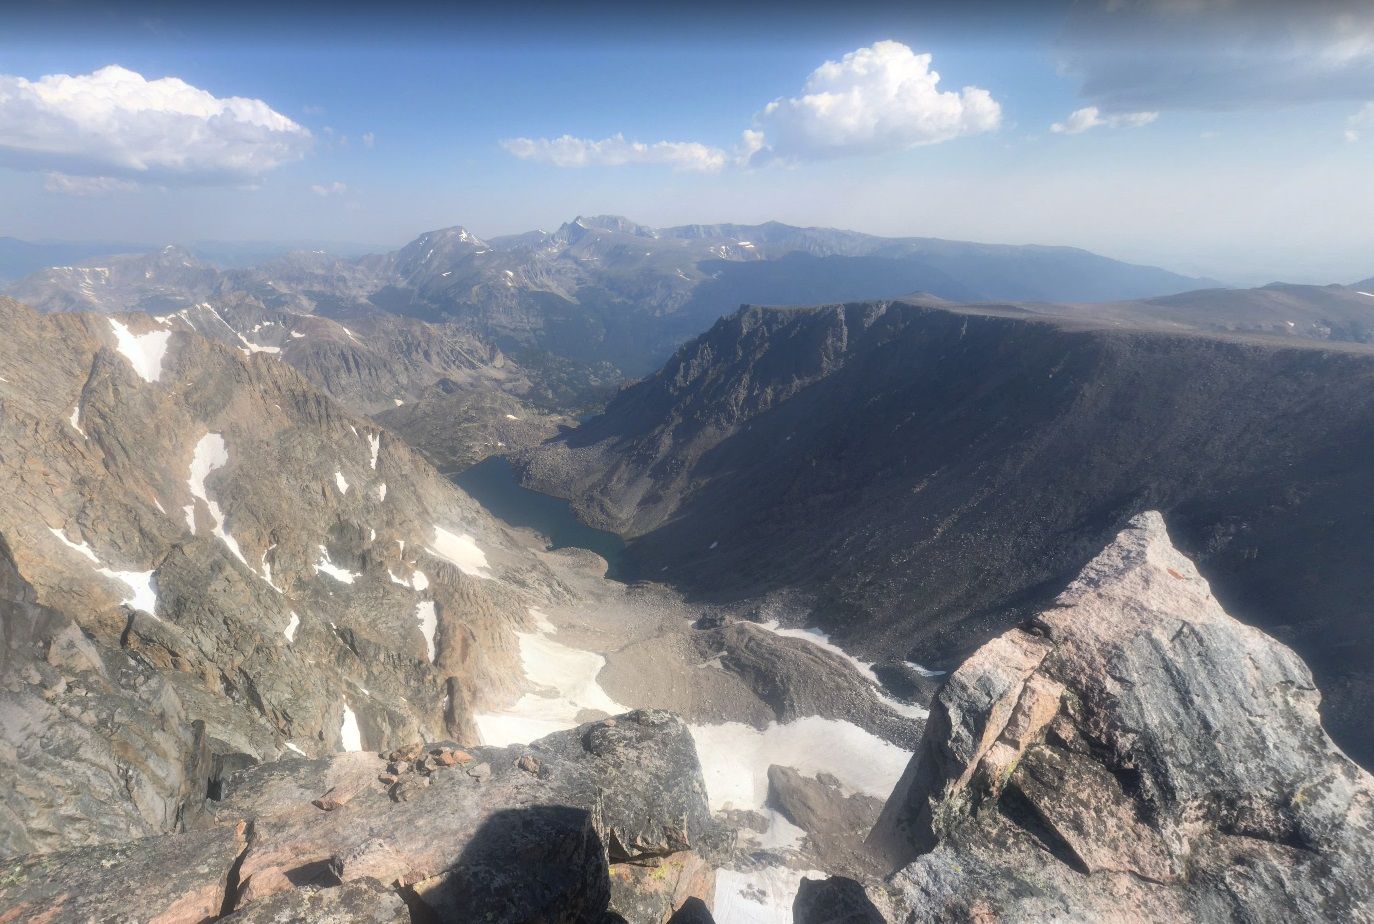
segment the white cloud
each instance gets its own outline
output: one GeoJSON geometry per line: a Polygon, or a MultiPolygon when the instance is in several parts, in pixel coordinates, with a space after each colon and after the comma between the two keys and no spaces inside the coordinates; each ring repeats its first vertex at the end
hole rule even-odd
{"type": "Polygon", "coordinates": [[[310,187],[311,191],[318,196],[324,197],[340,195],[346,192],[348,188],[346,184],[340,181],[335,181],[328,184],[315,184],[310,187]]]}
{"type": "Polygon", "coordinates": [[[53,171],[67,176],[139,178],[168,183],[217,183],[246,181],[305,155],[312,141],[309,131],[259,100],[239,97],[218,98],[173,76],[152,80],[113,64],[85,76],[51,75],[35,80],[0,74],[0,162],[15,168],[53,171]]]}
{"type": "Polygon", "coordinates": [[[500,145],[508,152],[521,159],[550,164],[560,167],[617,166],[633,164],[650,164],[665,165],[686,171],[711,172],[720,170],[729,160],[726,151],[700,143],[660,141],[652,143],[630,141],[620,134],[601,140],[591,140],[565,135],[552,139],[515,138],[503,140],[500,145]]]}
{"type": "Polygon", "coordinates": [[[1347,119],[1344,134],[1344,138],[1347,142],[1352,143],[1360,141],[1362,129],[1374,126],[1374,102],[1369,102],[1347,119]]]}
{"type": "Polygon", "coordinates": [[[69,196],[90,197],[137,189],[137,184],[131,181],[117,178],[101,176],[72,176],[55,172],[45,174],[44,185],[45,191],[69,196]]]}
{"type": "Polygon", "coordinates": [[[1053,133],[1078,134],[1097,127],[1119,128],[1124,127],[1140,127],[1154,122],[1159,116],[1158,112],[1150,111],[1119,113],[1103,116],[1097,106],[1088,106],[1074,111],[1062,122],[1053,123],[1049,128],[1053,133]]]}
{"type": "Polygon", "coordinates": [[[1001,107],[986,90],[971,85],[957,92],[939,90],[940,75],[931,69],[932,55],[914,53],[910,47],[896,41],[882,41],[846,54],[840,61],[827,61],[811,73],[799,97],[774,99],[755,117],[755,126],[767,144],[754,159],[766,153],[785,159],[814,159],[861,153],[880,153],[947,141],[962,136],[995,130],[1001,123],[1001,107]]]}
{"type": "Polygon", "coordinates": [[[997,129],[1001,120],[1001,107],[985,89],[969,86],[957,92],[938,90],[939,74],[930,69],[932,55],[914,53],[910,47],[895,41],[882,41],[821,65],[808,77],[801,96],[774,100],[756,115],[753,128],[744,130],[734,152],[698,142],[631,142],[620,134],[598,141],[566,135],[551,139],[514,138],[501,141],[503,149],[518,158],[565,167],[659,164],[690,171],[715,172],[730,164],[745,166],[771,160],[805,160],[901,150],[997,129]]]}
{"type": "Polygon", "coordinates": [[[362,134],[361,139],[364,146],[369,149],[373,148],[375,143],[375,134],[372,132],[366,132],[362,134]]]}

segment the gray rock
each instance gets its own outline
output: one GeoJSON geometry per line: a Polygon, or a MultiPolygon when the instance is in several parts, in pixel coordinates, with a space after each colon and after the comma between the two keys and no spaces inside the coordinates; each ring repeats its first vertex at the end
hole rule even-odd
{"type": "Polygon", "coordinates": [[[1305,666],[1289,649],[1226,615],[1191,562],[1173,547],[1157,512],[1139,515],[1045,612],[980,649],[948,679],[933,706],[924,740],[868,841],[897,869],[885,887],[901,921],[1186,920],[1219,921],[1370,920],[1374,891],[1366,872],[1374,858],[1374,780],[1336,748],[1320,726],[1317,693],[1305,666]]]}
{"type": "Polygon", "coordinates": [[[370,879],[358,879],[338,886],[319,888],[306,887],[275,895],[221,919],[236,924],[410,924],[412,917],[408,907],[396,891],[370,879]]]}
{"type": "Polygon", "coordinates": [[[225,798],[212,809],[215,824],[250,823],[251,829],[232,906],[243,908],[306,883],[366,878],[410,888],[441,917],[456,908],[491,914],[491,920],[594,920],[607,909],[612,890],[607,863],[660,864],[660,870],[676,869],[674,888],[665,890],[669,914],[688,896],[699,893],[709,868],[682,855],[713,848],[723,837],[708,810],[693,741],[685,724],[668,713],[641,711],[618,717],[614,726],[596,722],[549,736],[524,747],[472,747],[468,764],[436,765],[427,774],[404,770],[394,785],[379,781],[389,765],[382,757],[364,752],[316,760],[281,761],[249,768],[228,779],[225,798]],[[313,802],[328,791],[353,793],[345,803],[325,812],[313,802]],[[487,778],[479,781],[466,766],[490,768],[487,778]]]}
{"type": "Polygon", "coordinates": [[[79,848],[0,861],[0,921],[42,921],[46,924],[87,924],[91,922],[157,922],[161,924],[197,924],[220,915],[234,866],[243,848],[243,826],[230,826],[202,832],[156,836],[121,843],[79,848]]]}
{"type": "Polygon", "coordinates": [[[833,876],[824,880],[803,879],[799,884],[793,907],[793,924],[886,924],[884,916],[870,899],[861,883],[852,879],[833,876]]]}

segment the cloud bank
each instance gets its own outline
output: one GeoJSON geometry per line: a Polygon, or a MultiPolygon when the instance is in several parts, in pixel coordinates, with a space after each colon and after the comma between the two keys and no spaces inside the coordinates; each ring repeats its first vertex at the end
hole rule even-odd
{"type": "MultiPolygon", "coordinates": [[[[237,97],[221,98],[173,77],[150,80],[133,71],[112,64],[85,76],[51,75],[35,80],[0,74],[0,163],[16,168],[47,171],[66,178],[105,178],[112,187],[116,178],[185,185],[245,182],[306,155],[312,140],[309,131],[259,100],[237,97]]],[[[86,183],[91,190],[101,185],[86,183]]]]}
{"type": "Polygon", "coordinates": [[[1285,104],[1367,98],[1374,83],[1374,4],[1363,0],[1099,0],[1075,4],[1057,47],[1061,72],[1079,79],[1084,98],[1107,112],[1174,110],[1230,110],[1285,104]]]}
{"type": "Polygon", "coordinates": [[[621,134],[597,141],[566,135],[556,138],[515,138],[501,141],[502,148],[518,158],[563,167],[615,166],[656,163],[687,171],[716,172],[731,164],[742,166],[776,160],[793,162],[898,151],[998,129],[1001,122],[1001,107],[988,91],[971,85],[959,91],[942,91],[929,54],[917,54],[900,42],[882,41],[822,64],[811,73],[798,96],[775,99],[758,112],[733,151],[697,142],[660,141],[649,143],[628,140],[621,134]]]}

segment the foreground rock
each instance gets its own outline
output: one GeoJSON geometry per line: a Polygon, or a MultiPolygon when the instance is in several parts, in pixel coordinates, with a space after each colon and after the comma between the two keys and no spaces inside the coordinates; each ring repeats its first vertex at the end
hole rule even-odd
{"type": "Polygon", "coordinates": [[[601,922],[609,910],[630,924],[663,924],[693,899],[709,906],[714,890],[713,864],[702,854],[720,849],[723,833],[711,819],[693,741],[685,723],[667,712],[639,711],[552,735],[526,746],[461,748],[451,744],[414,745],[383,754],[356,753],[312,760],[285,760],[245,769],[223,780],[223,793],[198,820],[207,830],[20,858],[5,864],[0,882],[0,922],[39,919],[55,924],[90,920],[201,921],[225,915],[242,922],[334,920],[383,924],[431,915],[442,921],[601,922]]]}
{"type": "Polygon", "coordinates": [[[329,761],[290,761],[248,769],[228,780],[226,798],[213,810],[217,823],[251,822],[252,832],[240,866],[233,907],[248,906],[305,883],[329,883],[371,879],[410,890],[443,920],[593,921],[612,904],[610,864],[662,865],[662,874],[638,883],[617,875],[625,920],[658,924],[690,897],[710,899],[715,878],[695,851],[712,844],[716,835],[693,742],[686,725],[669,713],[641,711],[548,736],[528,746],[459,748],[443,745],[397,750],[384,758],[369,754],[339,756],[329,761]],[[327,812],[314,803],[334,804],[344,801],[327,812]]]}
{"type": "Polygon", "coordinates": [[[986,644],[952,675],[934,704],[923,742],[869,840],[897,871],[883,890],[869,889],[872,900],[899,921],[1369,920],[1374,891],[1367,874],[1374,857],[1374,781],[1334,746],[1319,724],[1317,694],[1308,670],[1291,650],[1225,614],[1190,561],[1173,548],[1158,513],[1141,514],[1038,618],[986,644]]]}

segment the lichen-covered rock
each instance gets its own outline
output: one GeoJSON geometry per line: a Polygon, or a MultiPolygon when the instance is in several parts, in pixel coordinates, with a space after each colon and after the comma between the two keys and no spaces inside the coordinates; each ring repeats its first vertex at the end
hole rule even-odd
{"type": "Polygon", "coordinates": [[[610,867],[610,911],[628,924],[666,924],[677,919],[677,913],[689,914],[698,903],[709,913],[714,901],[715,883],[715,870],[708,859],[693,850],[642,863],[620,863],[610,867]]]}
{"type": "Polygon", "coordinates": [[[339,886],[316,888],[308,887],[278,894],[221,919],[236,924],[410,924],[412,918],[409,909],[397,891],[371,879],[358,879],[339,886]]]}
{"type": "Polygon", "coordinates": [[[121,843],[91,846],[0,861],[0,923],[85,924],[89,922],[139,922],[143,924],[197,924],[220,915],[234,865],[243,847],[244,826],[229,826],[201,832],[156,836],[121,843]]]}
{"type": "Polygon", "coordinates": [[[1039,617],[985,645],[951,676],[933,704],[925,738],[868,841],[896,870],[884,889],[902,921],[1371,920],[1374,894],[1367,871],[1374,860],[1374,780],[1334,746],[1319,724],[1317,692],[1304,665],[1287,647],[1226,615],[1190,561],[1173,547],[1158,513],[1141,514],[1039,617]]]}

